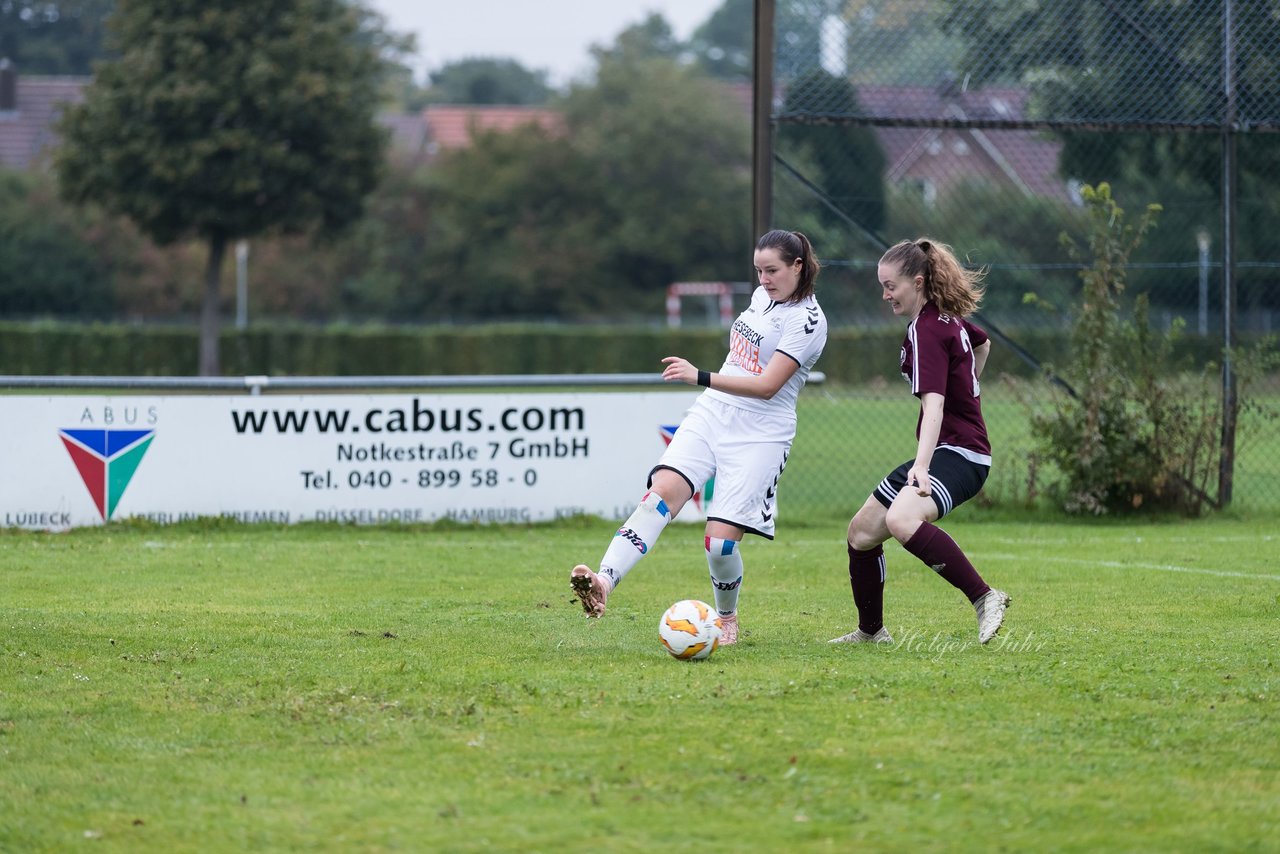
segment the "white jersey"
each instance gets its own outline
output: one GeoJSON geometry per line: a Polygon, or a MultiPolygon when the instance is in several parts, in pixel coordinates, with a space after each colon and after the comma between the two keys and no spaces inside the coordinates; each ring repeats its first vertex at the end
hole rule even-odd
{"type": "Polygon", "coordinates": [[[774,356],[793,359],[800,367],[770,400],[736,395],[709,388],[702,395],[741,409],[787,417],[794,421],[798,395],[825,346],[828,332],[826,319],[813,294],[798,303],[778,303],[771,300],[763,287],[757,287],[753,293],[750,306],[738,316],[731,329],[729,353],[718,373],[728,376],[760,376],[774,356]]]}

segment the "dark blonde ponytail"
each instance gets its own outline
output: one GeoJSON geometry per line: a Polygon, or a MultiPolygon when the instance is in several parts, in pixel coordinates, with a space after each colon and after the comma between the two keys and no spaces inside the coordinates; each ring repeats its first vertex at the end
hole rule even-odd
{"type": "Polygon", "coordinates": [[[814,293],[816,279],[821,269],[820,264],[809,240],[803,233],[783,230],[771,230],[759,239],[755,248],[758,251],[770,248],[776,250],[783,263],[789,266],[797,259],[801,259],[802,265],[796,290],[787,303],[798,303],[806,299],[814,293]]]}
{"type": "Polygon", "coordinates": [[[925,298],[933,302],[941,312],[961,317],[967,316],[977,309],[984,292],[982,282],[987,272],[985,268],[969,269],[962,265],[950,246],[927,238],[920,238],[913,241],[902,241],[885,251],[880,263],[897,265],[900,273],[910,278],[923,277],[925,298]]]}

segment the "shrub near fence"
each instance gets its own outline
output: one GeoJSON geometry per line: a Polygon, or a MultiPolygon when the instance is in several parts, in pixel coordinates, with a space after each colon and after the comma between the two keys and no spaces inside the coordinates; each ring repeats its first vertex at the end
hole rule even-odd
{"type": "MultiPolygon", "coordinates": [[[[659,372],[662,356],[679,355],[712,369],[723,360],[728,332],[718,329],[670,329],[662,327],[600,327],[545,325],[504,325],[463,327],[313,326],[265,324],[223,332],[221,343],[223,373],[228,376],[257,375],[284,376],[434,375],[659,372]]],[[[197,372],[198,333],[195,327],[0,322],[0,375],[192,376],[197,372]]],[[[896,353],[904,331],[898,325],[873,328],[834,328],[818,367],[833,384],[858,385],[897,376],[896,353]]],[[[1004,330],[1019,346],[1046,364],[1065,362],[1069,341],[1065,331],[1039,329],[1031,332],[1004,330]]],[[[988,370],[1029,377],[1034,369],[997,339],[988,370]]],[[[1191,367],[1219,359],[1214,341],[1188,336],[1180,346],[1182,359],[1191,367]]]]}

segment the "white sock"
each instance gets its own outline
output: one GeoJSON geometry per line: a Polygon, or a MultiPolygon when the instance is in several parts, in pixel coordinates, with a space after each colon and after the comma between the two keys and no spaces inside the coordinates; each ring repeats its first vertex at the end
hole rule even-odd
{"type": "Polygon", "coordinates": [[[671,521],[671,514],[665,502],[656,492],[647,492],[631,515],[615,535],[600,562],[600,574],[609,580],[614,589],[625,576],[656,543],[667,523],[671,521]]]}
{"type": "Polygon", "coordinates": [[[740,588],[743,577],[743,562],[737,541],[708,537],[704,538],[717,612],[722,616],[736,615],[740,588]]]}

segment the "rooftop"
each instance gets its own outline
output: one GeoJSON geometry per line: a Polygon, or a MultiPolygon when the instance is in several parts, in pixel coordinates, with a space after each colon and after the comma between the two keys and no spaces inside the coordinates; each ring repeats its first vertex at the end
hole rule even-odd
{"type": "Polygon", "coordinates": [[[11,169],[21,170],[42,164],[57,142],[56,123],[65,104],[81,102],[82,93],[90,78],[82,77],[24,77],[19,75],[16,80],[14,105],[9,109],[0,108],[0,166],[11,169]]]}
{"type": "Polygon", "coordinates": [[[443,150],[466,147],[475,133],[487,131],[508,132],[525,125],[536,125],[553,133],[563,128],[563,118],[558,111],[541,107],[498,105],[433,105],[427,107],[422,114],[425,122],[428,153],[435,154],[443,150]]]}

